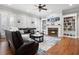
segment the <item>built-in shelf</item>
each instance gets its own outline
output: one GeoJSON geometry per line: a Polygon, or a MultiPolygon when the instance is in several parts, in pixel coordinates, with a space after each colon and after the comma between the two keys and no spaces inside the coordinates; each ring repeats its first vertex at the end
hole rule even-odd
{"type": "Polygon", "coordinates": [[[76,26],[76,21],[77,19],[75,14],[71,14],[73,15],[65,16],[64,15],[63,27],[63,35],[69,37],[76,37],[76,31],[77,33],[76,26]]]}

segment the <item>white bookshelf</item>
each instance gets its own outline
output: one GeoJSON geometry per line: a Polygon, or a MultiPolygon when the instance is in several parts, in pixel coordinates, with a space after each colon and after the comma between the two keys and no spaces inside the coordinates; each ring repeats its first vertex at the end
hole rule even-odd
{"type": "Polygon", "coordinates": [[[77,38],[77,14],[75,12],[74,14],[64,15],[63,20],[63,35],[66,37],[77,38]]]}

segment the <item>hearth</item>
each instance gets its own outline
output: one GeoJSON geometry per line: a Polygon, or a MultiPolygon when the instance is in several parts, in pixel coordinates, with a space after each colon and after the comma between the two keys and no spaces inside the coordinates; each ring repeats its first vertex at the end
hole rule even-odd
{"type": "Polygon", "coordinates": [[[58,28],[48,28],[48,34],[49,36],[58,37],[58,28]]]}

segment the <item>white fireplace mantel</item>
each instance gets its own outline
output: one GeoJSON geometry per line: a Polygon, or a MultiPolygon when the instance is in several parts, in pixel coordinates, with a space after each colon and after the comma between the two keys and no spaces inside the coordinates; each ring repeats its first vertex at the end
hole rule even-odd
{"type": "Polygon", "coordinates": [[[61,25],[52,25],[50,26],[46,26],[46,33],[48,36],[48,28],[58,28],[58,36],[59,38],[62,34],[62,29],[61,25]]]}

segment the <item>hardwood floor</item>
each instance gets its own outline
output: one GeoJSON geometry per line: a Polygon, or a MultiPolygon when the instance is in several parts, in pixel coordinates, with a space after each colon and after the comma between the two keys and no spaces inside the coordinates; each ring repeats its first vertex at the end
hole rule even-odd
{"type": "Polygon", "coordinates": [[[13,55],[13,54],[12,50],[8,47],[8,44],[6,40],[4,39],[0,39],[0,55],[13,55]]]}
{"type": "MultiPolygon", "coordinates": [[[[60,42],[56,44],[56,45],[52,47],[47,51],[48,55],[78,55],[79,53],[79,39],[75,39],[63,37],[60,42]]],[[[12,50],[8,47],[8,44],[6,40],[4,39],[0,39],[0,55],[13,55],[13,54],[12,50]]]]}
{"type": "Polygon", "coordinates": [[[52,47],[47,51],[49,55],[78,55],[79,53],[79,39],[75,39],[63,37],[59,43],[58,43],[53,47],[52,47]]]}

